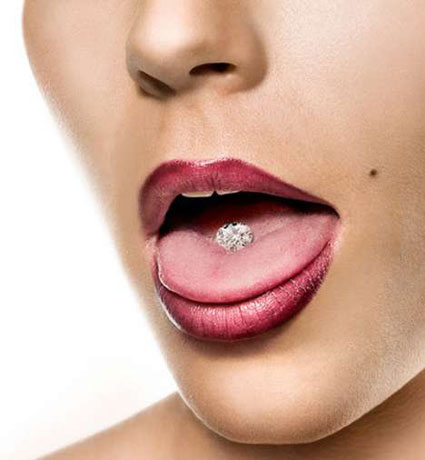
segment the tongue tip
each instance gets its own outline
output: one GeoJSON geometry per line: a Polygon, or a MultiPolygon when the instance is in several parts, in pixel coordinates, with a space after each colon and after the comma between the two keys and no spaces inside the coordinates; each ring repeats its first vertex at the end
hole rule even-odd
{"type": "Polygon", "coordinates": [[[214,304],[231,303],[255,297],[283,283],[301,271],[322,252],[327,243],[326,240],[324,244],[318,242],[315,246],[303,252],[301,247],[299,252],[295,254],[285,254],[285,248],[281,247],[274,250],[275,256],[271,261],[268,252],[257,254],[255,247],[233,254],[227,254],[208,258],[209,266],[202,256],[183,259],[184,253],[180,262],[172,258],[176,256],[175,250],[171,255],[166,249],[159,253],[157,260],[157,271],[160,282],[170,291],[184,298],[201,303],[210,303],[214,304]]]}
{"type": "Polygon", "coordinates": [[[205,286],[198,286],[193,283],[188,291],[187,286],[169,285],[161,270],[160,264],[157,265],[157,277],[162,286],[174,294],[186,299],[200,304],[209,305],[229,305],[242,302],[249,301],[290,281],[295,279],[307,269],[315,264],[321,267],[327,266],[331,258],[333,242],[329,240],[316,255],[304,265],[299,268],[289,275],[283,278],[270,279],[267,281],[252,283],[247,287],[243,287],[225,290],[209,292],[205,290],[205,286]]]}

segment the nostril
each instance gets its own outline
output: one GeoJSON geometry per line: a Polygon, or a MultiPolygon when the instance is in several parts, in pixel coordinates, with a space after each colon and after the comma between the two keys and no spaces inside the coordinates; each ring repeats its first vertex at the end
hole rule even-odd
{"type": "Polygon", "coordinates": [[[188,72],[192,75],[200,75],[211,72],[218,73],[223,73],[231,71],[235,69],[235,66],[232,64],[224,62],[219,62],[215,63],[208,63],[196,66],[188,72]]]}
{"type": "Polygon", "coordinates": [[[155,78],[148,74],[142,71],[138,71],[138,82],[141,89],[148,95],[156,97],[162,97],[174,94],[175,90],[160,80],[155,78]]]}
{"type": "MultiPolygon", "coordinates": [[[[137,82],[140,89],[145,95],[163,99],[162,98],[174,95],[176,90],[160,80],[139,69],[137,72],[137,82]]],[[[209,73],[218,73],[222,74],[227,72],[228,73],[236,69],[236,66],[232,64],[224,62],[215,62],[211,63],[208,63],[196,66],[190,70],[189,74],[195,76],[203,75],[209,73]]]]}

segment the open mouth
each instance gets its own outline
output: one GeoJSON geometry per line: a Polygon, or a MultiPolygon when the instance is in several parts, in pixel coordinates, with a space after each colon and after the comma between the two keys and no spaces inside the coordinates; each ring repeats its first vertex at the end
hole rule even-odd
{"type": "Polygon", "coordinates": [[[240,340],[255,336],[278,326],[288,320],[309,303],[323,281],[332,259],[339,218],[333,207],[323,200],[306,193],[255,167],[239,160],[222,159],[208,162],[171,162],[163,164],[148,177],[140,195],[141,215],[145,233],[154,240],[152,268],[156,289],[163,308],[171,322],[181,331],[199,339],[225,341],[240,340]]]}

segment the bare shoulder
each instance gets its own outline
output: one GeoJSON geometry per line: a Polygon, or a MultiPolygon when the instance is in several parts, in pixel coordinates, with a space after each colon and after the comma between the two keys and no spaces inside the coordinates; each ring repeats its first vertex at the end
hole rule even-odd
{"type": "Polygon", "coordinates": [[[76,443],[41,458],[38,460],[130,460],[147,458],[152,459],[159,459],[166,458],[168,449],[173,441],[173,428],[186,409],[178,393],[176,392],[151,405],[127,419],[101,432],[95,434],[76,443]]]}

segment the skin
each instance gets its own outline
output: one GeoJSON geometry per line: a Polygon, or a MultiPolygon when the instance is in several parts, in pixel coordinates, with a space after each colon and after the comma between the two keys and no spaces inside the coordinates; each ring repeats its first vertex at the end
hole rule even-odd
{"type": "Polygon", "coordinates": [[[425,379],[425,263],[425,41],[423,37],[425,17],[424,0],[314,0],[26,0],[24,15],[25,41],[34,73],[53,111],[73,142],[95,186],[125,267],[179,387],[179,391],[111,429],[52,455],[51,459],[203,458],[208,459],[417,459],[424,450],[425,379]],[[342,230],[333,264],[322,287],[309,306],[287,324],[254,339],[230,344],[197,341],[179,332],[164,315],[155,296],[137,210],[137,193],[145,177],[162,162],[174,159],[212,159],[223,155],[244,159],[333,204],[341,217],[342,230]],[[226,62],[234,66],[230,72],[218,72],[207,63],[226,62]],[[162,82],[152,87],[150,79],[140,79],[140,70],[162,82]]]}

